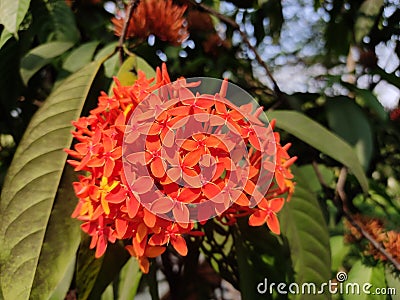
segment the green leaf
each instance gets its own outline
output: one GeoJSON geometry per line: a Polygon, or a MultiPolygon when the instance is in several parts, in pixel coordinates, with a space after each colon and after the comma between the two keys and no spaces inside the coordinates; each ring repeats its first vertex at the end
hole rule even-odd
{"type": "Polygon", "coordinates": [[[74,275],[76,263],[76,257],[74,254],[74,256],[67,268],[63,278],[62,278],[57,286],[54,290],[52,294],[49,298],[49,300],[55,300],[64,299],[71,285],[72,280],[74,275]]]}
{"type": "Polygon", "coordinates": [[[379,295],[374,292],[378,288],[386,288],[385,276],[385,272],[383,266],[379,265],[375,267],[368,267],[363,265],[361,261],[357,261],[353,266],[348,274],[347,280],[343,283],[345,290],[347,286],[349,293],[343,293],[343,299],[346,300],[385,300],[387,295],[379,295]],[[352,293],[353,289],[357,289],[357,285],[359,288],[360,294],[352,293]],[[369,290],[370,294],[363,292],[363,287],[369,290]],[[366,287],[367,284],[371,288],[366,287]]]}
{"type": "Polygon", "coordinates": [[[288,245],[279,237],[271,233],[266,226],[256,227],[250,227],[245,219],[240,219],[234,233],[234,238],[238,267],[239,283],[242,299],[246,300],[270,298],[275,299],[286,299],[288,296],[279,295],[274,287],[271,291],[265,284],[265,280],[270,283],[287,282],[291,282],[291,263],[288,245]]]}
{"type": "Polygon", "coordinates": [[[130,300],[135,298],[139,285],[140,281],[142,277],[142,272],[141,272],[136,258],[131,257],[122,269],[119,276],[118,291],[118,300],[130,300]]]}
{"type": "Polygon", "coordinates": [[[368,35],[375,23],[375,19],[380,15],[380,11],[384,3],[384,0],[365,0],[360,7],[358,13],[358,17],[356,18],[354,30],[356,43],[361,43],[364,36],[368,35]]]}
{"type": "MultiPolygon", "coordinates": [[[[34,280],[42,278],[37,269],[42,264],[41,255],[50,249],[46,247],[54,247],[51,251],[60,251],[63,244],[54,244],[51,238],[53,231],[49,231],[50,222],[58,222],[57,215],[57,210],[51,215],[52,210],[67,156],[63,149],[70,146],[72,139],[70,132],[72,128],[71,121],[78,118],[90,90],[93,81],[102,63],[96,61],[67,78],[48,98],[32,119],[17,149],[7,175],[1,195],[0,206],[0,285],[5,299],[16,299],[21,300],[28,299],[32,292],[34,280]]],[[[65,266],[61,267],[61,259],[53,263],[47,262],[48,272],[56,277],[65,273],[65,266]]],[[[50,292],[50,286],[45,289],[50,292]]],[[[43,298],[50,296],[43,294],[43,298]]]]}
{"type": "MultiPolygon", "coordinates": [[[[322,187],[319,179],[314,168],[311,164],[307,165],[304,165],[300,167],[299,168],[304,175],[307,176],[308,180],[308,185],[310,189],[311,190],[315,193],[318,193],[322,191],[322,187]]],[[[332,169],[322,164],[318,164],[317,167],[320,174],[325,183],[329,186],[331,186],[331,184],[336,184],[334,181],[334,173],[332,169]]]]}
{"type": "MultiPolygon", "coordinates": [[[[291,257],[295,274],[295,282],[300,285],[304,283],[315,283],[318,289],[319,285],[328,281],[331,276],[331,259],[328,228],[325,221],[321,208],[315,195],[308,184],[308,177],[304,175],[300,169],[292,168],[296,181],[296,186],[295,191],[290,202],[286,203],[282,210],[278,215],[281,225],[282,234],[288,239],[291,257]]],[[[330,299],[330,295],[319,295],[312,299],[330,299]]],[[[301,295],[297,295],[292,299],[308,299],[306,294],[301,295]]]]}
{"type": "Polygon", "coordinates": [[[56,299],[58,294],[64,297],[70,285],[74,270],[76,254],[80,241],[80,231],[79,222],[71,217],[76,201],[76,197],[71,183],[76,179],[75,173],[72,167],[66,165],[61,181],[47,227],[37,267],[30,297],[34,299],[47,299],[45,295],[51,295],[56,299]]]}
{"type": "Polygon", "coordinates": [[[333,272],[337,272],[342,265],[343,263],[344,258],[346,257],[350,250],[350,246],[344,242],[344,238],[341,234],[340,236],[334,236],[330,238],[330,244],[332,256],[332,264],[331,269],[333,272]]]}
{"type": "Polygon", "coordinates": [[[99,299],[110,283],[114,281],[121,269],[128,260],[130,256],[123,246],[118,242],[114,244],[109,244],[106,252],[104,256],[98,259],[94,258],[94,251],[89,249],[90,241],[90,237],[85,237],[82,243],[78,254],[77,271],[77,288],[79,296],[79,299],[93,299],[95,300],[99,299]]]}
{"type": "Polygon", "coordinates": [[[95,56],[95,60],[99,59],[100,58],[107,58],[107,60],[104,64],[105,72],[105,76],[109,78],[111,78],[116,75],[120,66],[119,59],[119,54],[115,51],[117,46],[117,42],[112,43],[107,45],[98,52],[95,56]]]}
{"type": "MultiPolygon", "coordinates": [[[[118,71],[117,76],[118,79],[122,85],[127,86],[133,85],[137,78],[137,73],[139,69],[146,74],[147,78],[155,77],[156,73],[152,67],[142,58],[135,55],[136,56],[131,56],[126,59],[121,66],[118,71]]],[[[113,88],[115,87],[115,83],[113,81],[109,90],[111,94],[113,88]]]]}
{"type": "Polygon", "coordinates": [[[118,42],[115,42],[108,44],[98,51],[96,55],[95,56],[95,60],[102,59],[104,59],[111,56],[111,55],[115,53],[116,47],[118,46],[118,42]]]}
{"type": "Polygon", "coordinates": [[[365,194],[368,190],[368,181],[362,167],[354,150],[350,145],[318,123],[301,113],[293,111],[278,111],[267,112],[268,119],[276,119],[276,126],[295,136],[306,143],[329,156],[346,166],[351,170],[358,180],[365,194]]]}
{"type": "Polygon", "coordinates": [[[94,42],[90,42],[83,44],[79,47],[71,52],[67,58],[65,60],[63,64],[63,69],[72,73],[77,71],[83,67],[90,62],[91,62],[95,51],[99,43],[98,41],[92,41],[94,42]]]}
{"type": "Polygon", "coordinates": [[[370,161],[372,157],[373,147],[372,129],[366,116],[360,107],[352,100],[348,98],[335,98],[331,99],[328,99],[326,105],[327,121],[332,130],[354,147],[359,160],[363,166],[365,171],[368,169],[370,161]]]}
{"type": "Polygon", "coordinates": [[[111,283],[106,289],[103,294],[102,294],[100,299],[103,300],[114,300],[114,291],[113,286],[111,283]]]}
{"type": "Polygon", "coordinates": [[[73,43],[69,42],[49,42],[51,43],[44,44],[32,49],[29,53],[22,58],[21,63],[21,67],[20,71],[22,79],[25,85],[27,85],[30,78],[38,71],[43,67],[51,62],[55,57],[59,56],[65,52],[73,46],[73,43]]]}
{"type": "Polygon", "coordinates": [[[8,40],[13,36],[12,33],[11,33],[4,28],[1,34],[0,39],[0,50],[8,40]]]}
{"type": "Polygon", "coordinates": [[[5,29],[16,36],[20,25],[24,18],[28,10],[30,4],[30,0],[0,0],[0,21],[2,25],[4,25],[5,29]]]}

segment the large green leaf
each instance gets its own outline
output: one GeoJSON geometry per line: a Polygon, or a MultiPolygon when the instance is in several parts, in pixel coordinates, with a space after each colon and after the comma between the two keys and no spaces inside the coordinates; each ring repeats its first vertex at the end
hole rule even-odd
{"type": "Polygon", "coordinates": [[[328,99],[326,105],[326,110],[328,123],[332,130],[354,147],[359,160],[363,166],[365,171],[368,169],[370,161],[372,157],[373,147],[372,129],[366,116],[360,107],[352,100],[348,98],[334,98],[332,99],[328,99]]]}
{"type": "Polygon", "coordinates": [[[32,288],[31,295],[31,299],[47,299],[48,295],[52,295],[53,299],[60,295],[65,296],[72,279],[75,263],[76,252],[80,242],[80,229],[79,222],[71,217],[76,201],[76,197],[72,188],[71,189],[72,182],[75,178],[73,168],[66,165],[64,171],[47,227],[32,288]]]}
{"type": "Polygon", "coordinates": [[[345,291],[349,291],[343,293],[343,300],[383,300],[387,299],[385,295],[380,295],[375,292],[377,288],[382,289],[387,287],[385,280],[385,271],[383,266],[379,265],[375,267],[368,267],[363,265],[361,261],[357,261],[353,266],[347,276],[347,280],[343,282],[344,288],[345,291]],[[370,293],[365,293],[363,289],[367,290],[370,293]],[[357,293],[355,292],[360,291],[357,293]]]}
{"type": "Polygon", "coordinates": [[[234,232],[234,237],[238,268],[239,283],[241,294],[243,300],[264,299],[287,299],[287,295],[279,294],[274,286],[271,289],[271,283],[290,282],[292,281],[291,261],[288,246],[280,237],[276,236],[269,231],[266,226],[256,227],[251,227],[247,224],[247,220],[242,219],[238,221],[238,226],[234,232]]]}
{"type": "Polygon", "coordinates": [[[318,123],[301,113],[294,111],[278,111],[267,112],[268,119],[276,119],[276,126],[295,136],[320,151],[338,161],[349,168],[357,178],[364,192],[368,192],[368,181],[363,170],[363,168],[354,150],[350,145],[318,123]]]}
{"type": "Polygon", "coordinates": [[[52,61],[55,57],[59,56],[65,52],[73,46],[73,42],[50,42],[39,46],[31,50],[21,61],[21,69],[20,71],[23,82],[27,84],[30,78],[38,71],[44,66],[52,61]]]}
{"type": "MultiPolygon", "coordinates": [[[[52,240],[55,234],[53,230],[49,231],[50,222],[58,222],[57,210],[51,214],[67,155],[62,150],[66,147],[70,147],[72,140],[70,132],[72,128],[71,121],[78,118],[91,87],[93,81],[102,63],[96,61],[67,78],[48,98],[32,119],[18,147],[8,173],[1,196],[0,205],[0,284],[5,300],[14,299],[23,300],[29,298],[32,292],[34,282],[38,285],[45,274],[51,274],[57,278],[65,274],[65,266],[61,266],[61,258],[53,262],[47,261],[41,254],[49,253],[53,254],[67,242],[59,244],[58,237],[52,240]],[[40,270],[41,266],[50,268],[46,271],[40,270]]],[[[64,228],[57,233],[64,235],[64,228]]],[[[43,290],[51,291],[49,286],[43,290]]],[[[45,281],[54,284],[53,280],[45,281]]],[[[43,294],[43,298],[50,296],[43,294]]]]}
{"type": "Polygon", "coordinates": [[[0,0],[0,20],[1,24],[5,27],[7,31],[16,35],[18,31],[19,27],[25,16],[28,10],[30,4],[30,0],[0,0]]]}
{"type": "MultiPolygon", "coordinates": [[[[315,195],[308,184],[308,177],[299,169],[292,169],[297,182],[295,192],[290,202],[286,204],[278,216],[281,222],[281,226],[282,234],[287,237],[289,244],[295,275],[295,282],[301,286],[304,283],[315,283],[318,291],[319,285],[327,281],[331,278],[331,260],[329,236],[328,228],[325,221],[321,208],[315,195]]],[[[309,299],[307,294],[297,295],[292,299],[309,299]]],[[[330,295],[319,295],[312,299],[330,299],[330,295]]]]}

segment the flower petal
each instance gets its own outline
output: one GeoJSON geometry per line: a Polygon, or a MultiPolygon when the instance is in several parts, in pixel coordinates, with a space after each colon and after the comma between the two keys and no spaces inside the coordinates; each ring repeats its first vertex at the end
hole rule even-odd
{"type": "Polygon", "coordinates": [[[131,186],[132,191],[139,193],[137,194],[142,194],[146,193],[152,189],[154,182],[153,178],[152,178],[149,176],[142,176],[144,177],[139,177],[131,186]]]}
{"type": "Polygon", "coordinates": [[[188,252],[188,250],[185,239],[180,235],[176,235],[172,238],[171,239],[171,243],[175,250],[182,256],[186,256],[188,252]]]}
{"type": "Polygon", "coordinates": [[[144,255],[147,257],[152,258],[156,257],[160,255],[164,252],[165,252],[166,248],[165,247],[157,246],[150,246],[146,248],[144,255]]]}
{"type": "Polygon", "coordinates": [[[284,198],[276,198],[269,200],[269,206],[270,210],[271,210],[276,213],[280,211],[284,205],[285,201],[284,198]]]}
{"type": "Polygon", "coordinates": [[[275,213],[270,213],[267,218],[267,224],[270,230],[274,233],[279,235],[280,233],[280,226],[279,221],[275,213]]]}
{"type": "Polygon", "coordinates": [[[164,198],[159,198],[152,202],[151,205],[151,211],[155,213],[162,213],[160,214],[168,213],[174,206],[174,202],[168,197],[162,197],[164,198]]]}
{"type": "Polygon", "coordinates": [[[267,217],[267,212],[259,210],[256,210],[249,218],[249,225],[252,226],[259,226],[263,225],[266,221],[267,217]]]}

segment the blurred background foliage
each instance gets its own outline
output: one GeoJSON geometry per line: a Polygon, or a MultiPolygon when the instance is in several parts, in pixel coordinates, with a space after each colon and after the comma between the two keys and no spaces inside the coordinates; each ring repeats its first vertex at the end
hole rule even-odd
{"type": "MultiPolygon", "coordinates": [[[[157,281],[170,283],[165,299],[229,299],[224,293],[240,290],[243,299],[259,299],[254,286],[266,276],[274,282],[321,282],[334,277],[338,270],[349,272],[349,280],[361,279],[400,290],[399,271],[385,254],[389,254],[400,265],[400,111],[398,107],[400,95],[400,2],[396,0],[263,0],[199,1],[175,0],[175,4],[188,6],[185,15],[189,37],[180,45],[172,45],[151,34],[146,40],[130,39],[125,43],[125,55],[134,54],[150,64],[138,63],[128,71],[154,68],[166,61],[172,78],[201,76],[227,78],[247,91],[263,105],[269,117],[276,118],[283,140],[293,144],[290,153],[299,157],[295,171],[297,189],[288,209],[282,212],[283,236],[276,237],[263,228],[251,229],[240,222],[235,230],[210,221],[204,228],[205,238],[190,240],[190,256],[182,258],[172,251],[152,265],[161,269],[161,273],[155,270],[141,279],[136,265],[121,253],[121,246],[117,244],[110,248],[105,258],[94,262],[89,260],[93,253],[84,253],[84,247],[79,248],[76,267],[61,277],[65,279],[63,292],[69,291],[68,297],[74,297],[77,290],[81,299],[129,299],[139,290],[147,289],[154,299],[158,299],[157,281]],[[368,181],[368,189],[359,184],[360,176],[351,168],[358,160],[368,181]],[[340,144],[343,139],[355,150],[356,160],[345,156],[347,148],[340,144]],[[255,49],[272,73],[277,85],[271,79],[251,48],[255,49]],[[318,124],[330,130],[335,136],[328,135],[318,124]],[[177,286],[186,288],[184,293],[177,291],[177,286]],[[381,249],[374,247],[371,242],[376,241],[381,249]]],[[[63,85],[69,76],[83,70],[93,61],[102,61],[85,97],[86,112],[101,90],[107,90],[121,66],[120,55],[116,50],[118,39],[113,30],[112,18],[124,16],[127,4],[122,1],[84,0],[0,0],[0,188],[3,184],[15,152],[33,115],[55,89],[63,85]]],[[[30,296],[34,299],[48,298],[61,299],[55,287],[42,296],[30,296]]],[[[396,299],[395,297],[374,295],[374,299],[396,299]]],[[[289,296],[273,294],[270,298],[285,298],[289,296]]],[[[354,299],[347,295],[342,299],[354,299]]]]}

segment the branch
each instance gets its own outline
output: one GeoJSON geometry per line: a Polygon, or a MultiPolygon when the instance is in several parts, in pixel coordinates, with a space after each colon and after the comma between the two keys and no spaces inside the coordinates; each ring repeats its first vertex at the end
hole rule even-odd
{"type": "Polygon", "coordinates": [[[268,77],[271,81],[273,86],[273,90],[280,103],[281,101],[285,99],[284,94],[280,89],[276,81],[268,67],[261,57],[256,48],[251,44],[249,39],[244,31],[240,28],[239,24],[230,18],[220,13],[212,8],[201,3],[198,3],[193,0],[186,0],[195,6],[200,10],[204,11],[216,17],[223,22],[228,25],[232,27],[233,29],[238,30],[243,40],[243,41],[254,54],[257,61],[265,70],[268,77]]]}
{"type": "Polygon", "coordinates": [[[119,39],[118,45],[119,57],[121,65],[123,61],[124,51],[123,46],[127,33],[129,22],[132,16],[134,11],[140,3],[140,0],[130,0],[127,12],[125,18],[121,35],[119,39]]]}
{"type": "Polygon", "coordinates": [[[389,253],[385,249],[380,243],[375,240],[373,236],[363,229],[362,225],[361,225],[354,220],[351,213],[348,208],[347,203],[347,196],[344,188],[347,176],[347,170],[344,166],[340,172],[336,188],[336,192],[342,203],[343,213],[346,219],[350,222],[352,226],[358,230],[361,235],[365,238],[384,256],[400,271],[400,263],[389,253]]]}

